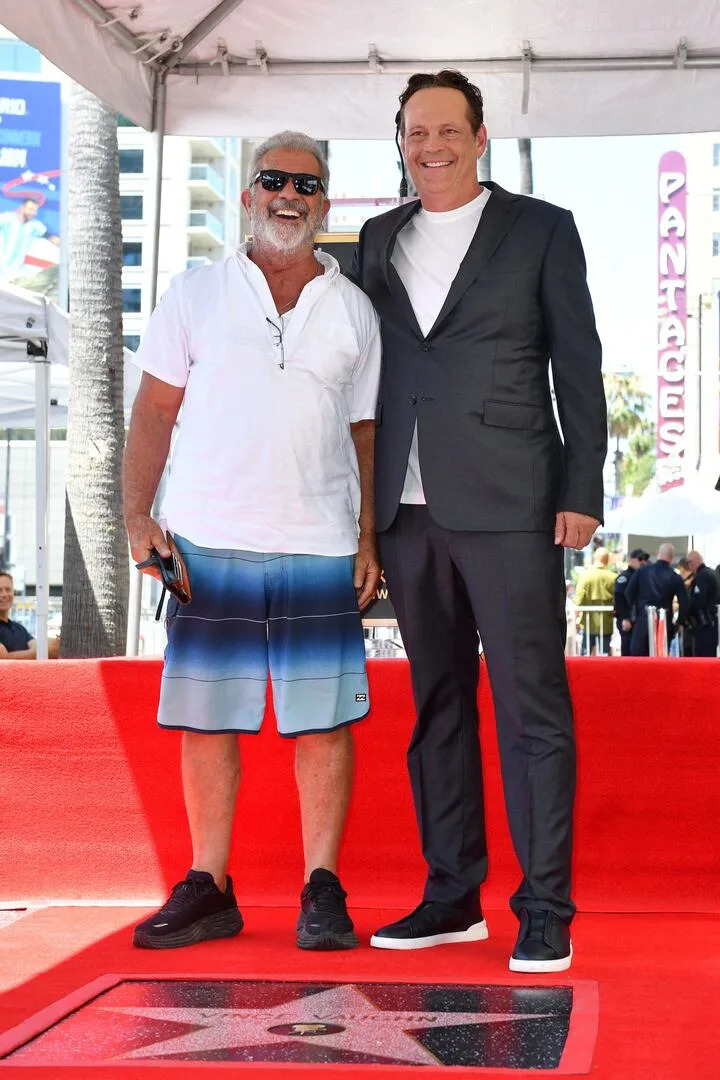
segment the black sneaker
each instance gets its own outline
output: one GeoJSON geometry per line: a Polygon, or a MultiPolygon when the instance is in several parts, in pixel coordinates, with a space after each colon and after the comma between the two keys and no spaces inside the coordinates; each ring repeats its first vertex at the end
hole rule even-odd
{"type": "Polygon", "coordinates": [[[527,973],[558,972],[566,970],[571,966],[572,950],[569,925],[561,920],[559,916],[551,911],[522,908],[519,913],[520,928],[516,945],[509,963],[509,970],[527,973]]]}
{"type": "Polygon", "coordinates": [[[474,898],[472,903],[455,906],[438,901],[424,901],[409,915],[378,930],[370,939],[370,945],[379,948],[402,950],[410,950],[426,948],[438,945],[486,940],[488,932],[479,902],[474,898]]]}
{"type": "Polygon", "coordinates": [[[347,895],[335,874],[322,868],[311,871],[310,879],[301,892],[301,909],[296,926],[296,942],[300,948],[312,950],[336,950],[354,948],[358,943],[345,901],[347,895]]]}
{"type": "Polygon", "coordinates": [[[161,949],[179,947],[210,939],[232,937],[243,929],[243,921],[233,892],[232,881],[228,874],[225,893],[219,890],[211,874],[203,871],[190,870],[185,879],[174,886],[169,899],[158,911],[139,924],[134,930],[133,943],[136,947],[161,949]]]}

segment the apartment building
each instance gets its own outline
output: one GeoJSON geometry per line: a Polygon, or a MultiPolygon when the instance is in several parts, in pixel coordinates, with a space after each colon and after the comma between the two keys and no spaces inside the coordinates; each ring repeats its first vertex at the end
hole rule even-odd
{"type": "MultiPolygon", "coordinates": [[[[162,295],[174,275],[188,268],[219,260],[235,250],[240,238],[240,140],[236,138],[190,137],[166,137],[164,146],[158,284],[158,296],[162,295]]],[[[118,126],[120,189],[123,241],[123,329],[125,345],[135,351],[150,313],[151,295],[151,239],[156,151],[153,136],[121,117],[118,126]]]]}

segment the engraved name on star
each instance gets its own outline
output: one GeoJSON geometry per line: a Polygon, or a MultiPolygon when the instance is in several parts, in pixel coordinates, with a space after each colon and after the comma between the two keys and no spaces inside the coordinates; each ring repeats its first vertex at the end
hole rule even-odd
{"type": "Polygon", "coordinates": [[[132,1016],[193,1025],[194,1031],[138,1048],[110,1060],[152,1059],[191,1053],[195,1058],[203,1052],[286,1043],[293,1039],[339,1050],[386,1057],[391,1061],[422,1065],[439,1064],[438,1059],[413,1036],[410,1029],[531,1020],[553,1016],[549,1013],[409,1011],[381,1009],[355,986],[345,985],[311,994],[268,1008],[159,1007],[101,1007],[107,1010],[132,1016]],[[315,1025],[319,1024],[345,1028],[325,1035],[275,1033],[268,1029],[282,1025],[315,1025]]]}

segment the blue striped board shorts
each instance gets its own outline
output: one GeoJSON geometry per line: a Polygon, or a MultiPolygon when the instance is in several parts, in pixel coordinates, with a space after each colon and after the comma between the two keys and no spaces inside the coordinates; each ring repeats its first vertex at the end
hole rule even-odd
{"type": "Polygon", "coordinates": [[[171,596],[166,621],[168,633],[158,715],[160,727],[208,733],[258,733],[263,720],[269,672],[278,729],[282,736],[326,732],[361,719],[369,709],[363,630],[353,582],[354,557],[267,553],[200,547],[175,534],[175,540],[187,566],[192,592],[192,602],[182,606],[171,596]]]}

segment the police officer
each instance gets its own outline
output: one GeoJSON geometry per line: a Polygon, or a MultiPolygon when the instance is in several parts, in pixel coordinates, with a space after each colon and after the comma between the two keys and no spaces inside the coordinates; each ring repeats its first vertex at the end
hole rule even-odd
{"type": "Polygon", "coordinates": [[[630,656],[630,642],[632,631],[633,612],[626,600],[626,589],[634,573],[649,561],[649,554],[640,548],[636,548],[630,554],[627,567],[617,578],[615,582],[613,601],[617,628],[620,634],[622,656],[630,656]]]}
{"type": "Polygon", "coordinates": [[[687,638],[689,647],[686,654],[698,657],[711,657],[716,655],[718,640],[717,606],[720,601],[720,583],[715,573],[705,565],[701,554],[694,550],[688,553],[687,559],[694,576],[689,595],[688,622],[687,638]]]}
{"type": "Polygon", "coordinates": [[[673,544],[663,542],[658,549],[656,562],[637,570],[625,589],[625,599],[635,613],[632,630],[630,649],[630,656],[648,656],[650,651],[647,613],[647,607],[661,608],[665,609],[668,640],[668,645],[674,633],[672,621],[673,598],[677,599],[679,608],[678,623],[685,623],[689,603],[687,593],[681,577],[671,566],[674,555],[673,544]]]}

